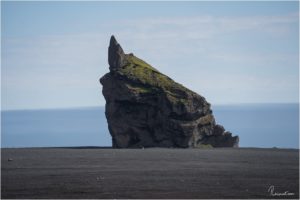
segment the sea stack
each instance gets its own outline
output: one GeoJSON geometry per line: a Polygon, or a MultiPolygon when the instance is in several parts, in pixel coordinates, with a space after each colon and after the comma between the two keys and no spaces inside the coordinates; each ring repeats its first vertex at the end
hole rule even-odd
{"type": "Polygon", "coordinates": [[[204,97],[190,90],[163,74],[147,63],[132,54],[125,54],[122,48],[113,35],[111,36],[110,43],[108,50],[108,60],[110,72],[104,75],[100,81],[103,86],[102,92],[106,100],[105,113],[107,119],[109,131],[112,137],[112,143],[114,148],[130,148],[153,147],[195,148],[208,147],[238,147],[239,140],[239,136],[234,136],[229,132],[225,130],[223,126],[216,124],[210,105],[204,97]]]}

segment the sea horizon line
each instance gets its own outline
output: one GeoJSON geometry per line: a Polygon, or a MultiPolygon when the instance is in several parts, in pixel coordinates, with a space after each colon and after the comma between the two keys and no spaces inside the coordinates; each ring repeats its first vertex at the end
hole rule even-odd
{"type": "MultiPolygon", "coordinates": [[[[53,107],[35,108],[13,108],[5,109],[1,108],[1,112],[20,111],[33,111],[60,110],[82,110],[100,108],[105,108],[105,105],[95,105],[91,106],[81,106],[63,107],[53,107]]],[[[298,105],[299,107],[299,102],[256,102],[248,102],[244,103],[240,102],[242,103],[221,103],[211,104],[212,107],[219,106],[251,106],[259,105],[263,106],[266,105],[298,105]]]]}

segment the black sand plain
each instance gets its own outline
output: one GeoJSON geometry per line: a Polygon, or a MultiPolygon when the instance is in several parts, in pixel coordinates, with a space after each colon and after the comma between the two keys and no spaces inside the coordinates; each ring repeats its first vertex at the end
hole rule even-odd
{"type": "Polygon", "coordinates": [[[233,198],[237,199],[248,198],[264,198],[269,199],[278,198],[282,199],[286,198],[299,199],[299,150],[285,149],[229,148],[203,149],[166,149],[160,148],[138,149],[83,148],[15,148],[1,149],[1,198],[29,199],[58,198],[63,199],[70,198],[75,199],[96,198],[115,199],[119,198],[174,199],[220,199],[233,198]],[[268,190],[273,186],[273,191],[268,190]]]}

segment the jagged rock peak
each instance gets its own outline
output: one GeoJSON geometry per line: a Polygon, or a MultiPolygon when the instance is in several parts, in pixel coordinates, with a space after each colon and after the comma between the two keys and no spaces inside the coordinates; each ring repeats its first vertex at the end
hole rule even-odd
{"type": "Polygon", "coordinates": [[[114,46],[115,44],[115,47],[118,43],[114,35],[112,35],[110,39],[110,46],[114,46]]]}
{"type": "Polygon", "coordinates": [[[108,61],[110,66],[110,70],[113,70],[123,66],[124,64],[125,59],[125,55],[123,50],[121,46],[117,41],[114,36],[115,35],[112,35],[110,40],[110,44],[108,50],[108,61]]]}

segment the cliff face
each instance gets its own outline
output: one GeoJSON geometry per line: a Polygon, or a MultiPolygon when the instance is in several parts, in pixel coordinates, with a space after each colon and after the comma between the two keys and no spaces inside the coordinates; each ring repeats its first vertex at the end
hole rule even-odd
{"type": "Polygon", "coordinates": [[[105,113],[107,118],[109,131],[112,137],[113,147],[120,148],[161,147],[204,147],[208,145],[214,147],[237,147],[239,140],[238,136],[233,137],[230,132],[226,132],[222,126],[216,124],[210,105],[205,98],[186,88],[160,72],[142,60],[131,54],[125,54],[121,47],[112,35],[108,53],[108,59],[110,67],[110,72],[104,75],[100,80],[103,87],[103,92],[106,102],[106,109],[105,113]]]}

